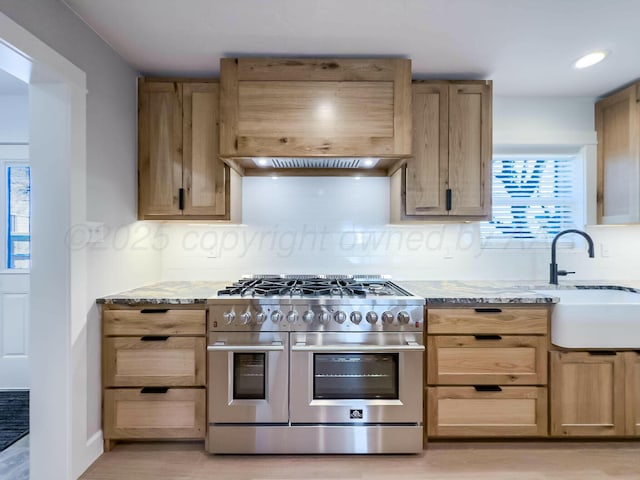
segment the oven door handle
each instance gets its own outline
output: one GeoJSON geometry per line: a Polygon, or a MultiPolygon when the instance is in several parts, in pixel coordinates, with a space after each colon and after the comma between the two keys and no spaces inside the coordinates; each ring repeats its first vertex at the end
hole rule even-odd
{"type": "Polygon", "coordinates": [[[370,345],[348,344],[326,345],[308,345],[304,343],[297,343],[291,346],[291,351],[324,352],[396,352],[419,351],[424,351],[426,347],[415,342],[407,342],[406,344],[396,345],[370,345]]]}
{"type": "Polygon", "coordinates": [[[223,342],[217,342],[212,345],[207,345],[207,351],[213,352],[217,351],[228,352],[254,352],[277,351],[284,351],[285,348],[282,342],[275,342],[271,344],[243,345],[228,345],[223,342]]]}

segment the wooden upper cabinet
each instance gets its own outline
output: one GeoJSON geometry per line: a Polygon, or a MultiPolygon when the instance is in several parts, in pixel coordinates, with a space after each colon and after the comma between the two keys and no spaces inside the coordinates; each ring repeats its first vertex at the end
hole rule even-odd
{"type": "Polygon", "coordinates": [[[179,202],[179,190],[182,186],[183,153],[182,136],[182,85],[176,82],[146,82],[140,78],[139,85],[138,133],[139,191],[139,217],[144,218],[148,215],[180,215],[179,202]]]}
{"type": "Polygon", "coordinates": [[[418,81],[413,83],[413,157],[407,161],[402,186],[403,211],[401,217],[406,220],[432,219],[451,216],[479,218],[490,216],[491,210],[492,105],[492,83],[488,81],[451,82],[445,81],[418,81]]]}
{"type": "Polygon", "coordinates": [[[139,161],[139,219],[203,219],[230,220],[229,191],[229,168],[220,160],[218,151],[219,97],[219,86],[217,82],[203,81],[182,81],[160,80],[148,81],[143,78],[139,79],[139,126],[138,139],[139,161]]]}
{"type": "Polygon", "coordinates": [[[331,157],[350,156],[405,157],[411,154],[411,61],[403,59],[307,59],[227,58],[221,60],[221,108],[220,153],[222,157],[231,158],[275,156],[286,157],[323,156],[331,157]]]}
{"type": "Polygon", "coordinates": [[[598,223],[608,224],[615,223],[640,223],[640,82],[595,103],[595,118],[598,141],[597,153],[598,161],[597,210],[598,214],[598,223]]]}

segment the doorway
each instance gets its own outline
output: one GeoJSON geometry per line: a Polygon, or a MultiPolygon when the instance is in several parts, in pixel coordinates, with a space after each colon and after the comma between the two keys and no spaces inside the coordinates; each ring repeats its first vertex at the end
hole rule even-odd
{"type": "Polygon", "coordinates": [[[85,438],[77,445],[73,412],[75,403],[86,403],[86,385],[79,384],[73,375],[72,348],[75,334],[87,320],[83,313],[86,294],[86,251],[70,251],[65,238],[72,226],[86,220],[86,79],[84,73],[6,16],[0,12],[0,69],[29,84],[29,148],[31,191],[31,256],[28,344],[30,371],[30,455],[29,466],[31,479],[54,478],[68,480],[77,476],[74,471],[83,467],[74,465],[75,452],[86,446],[85,438]]]}

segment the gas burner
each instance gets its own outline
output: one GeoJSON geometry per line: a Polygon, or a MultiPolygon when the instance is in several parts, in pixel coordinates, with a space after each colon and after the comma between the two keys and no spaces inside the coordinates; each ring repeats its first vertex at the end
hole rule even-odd
{"type": "Polygon", "coordinates": [[[290,276],[262,275],[257,277],[245,278],[218,292],[218,295],[238,295],[242,297],[271,297],[275,296],[304,298],[311,297],[356,297],[365,298],[369,296],[406,296],[410,295],[396,285],[380,276],[368,277],[353,277],[341,275],[312,276],[308,275],[290,276]]]}

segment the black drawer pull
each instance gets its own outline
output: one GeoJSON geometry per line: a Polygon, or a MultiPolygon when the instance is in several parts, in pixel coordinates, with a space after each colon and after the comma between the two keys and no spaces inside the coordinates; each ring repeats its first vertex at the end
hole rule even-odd
{"type": "Polygon", "coordinates": [[[589,351],[588,354],[592,356],[615,356],[617,353],[615,351],[597,350],[595,351],[589,351]]]}
{"type": "Polygon", "coordinates": [[[495,385],[473,385],[474,389],[478,392],[501,392],[502,390],[503,389],[499,386],[495,385]]]}
{"type": "Polygon", "coordinates": [[[170,310],[168,309],[143,309],[139,312],[142,314],[147,314],[162,313],[166,313],[170,310]]]}
{"type": "Polygon", "coordinates": [[[169,391],[169,387],[145,387],[140,390],[141,395],[142,394],[165,394],[169,391]]]}
{"type": "Polygon", "coordinates": [[[150,342],[153,341],[167,341],[169,337],[167,336],[143,336],[139,339],[142,341],[150,342]]]}
{"type": "Polygon", "coordinates": [[[502,313],[502,309],[500,308],[476,308],[474,309],[476,313],[502,313]]]}
{"type": "Polygon", "coordinates": [[[498,335],[474,335],[474,338],[477,340],[501,340],[502,338],[502,336],[498,335]]]}

